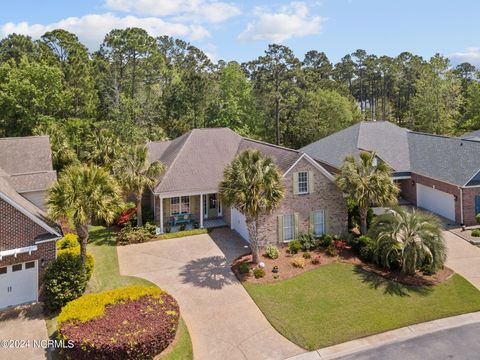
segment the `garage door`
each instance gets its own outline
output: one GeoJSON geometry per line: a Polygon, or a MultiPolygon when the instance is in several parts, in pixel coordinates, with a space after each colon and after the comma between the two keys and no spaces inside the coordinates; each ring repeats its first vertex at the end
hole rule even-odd
{"type": "Polygon", "coordinates": [[[248,229],[246,223],[245,216],[239,211],[232,207],[231,212],[231,226],[233,230],[237,231],[238,234],[246,240],[248,241],[249,240],[248,229]]]}
{"type": "Polygon", "coordinates": [[[448,219],[455,221],[455,203],[454,196],[436,189],[419,184],[417,184],[417,206],[426,209],[442,216],[448,219]]]}
{"type": "Polygon", "coordinates": [[[31,302],[37,300],[38,287],[37,283],[38,279],[37,261],[30,261],[32,262],[21,263],[3,267],[0,267],[0,308],[31,302]]]}

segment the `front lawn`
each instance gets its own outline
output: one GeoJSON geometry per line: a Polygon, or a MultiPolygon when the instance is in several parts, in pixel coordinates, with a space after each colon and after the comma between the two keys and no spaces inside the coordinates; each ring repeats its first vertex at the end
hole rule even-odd
{"type": "MultiPolygon", "coordinates": [[[[94,258],[95,263],[94,267],[94,271],[87,287],[86,293],[93,293],[133,285],[157,286],[145,279],[136,277],[120,275],[114,233],[104,227],[96,226],[90,227],[90,241],[88,245],[88,250],[94,258]]],[[[160,356],[161,359],[175,360],[178,359],[193,359],[193,351],[189,333],[185,323],[180,319],[178,334],[175,341],[175,346],[164,356],[160,356]]],[[[46,320],[49,336],[53,336],[56,330],[56,317],[52,317],[46,320]]]]}
{"type": "Polygon", "coordinates": [[[340,263],[326,265],[293,278],[271,284],[261,284],[243,283],[246,289],[270,322],[278,331],[293,342],[304,348],[311,350],[390,330],[408,325],[480,310],[480,291],[459,275],[454,275],[440,284],[430,287],[414,287],[403,285],[365,271],[357,265],[340,263]]]}

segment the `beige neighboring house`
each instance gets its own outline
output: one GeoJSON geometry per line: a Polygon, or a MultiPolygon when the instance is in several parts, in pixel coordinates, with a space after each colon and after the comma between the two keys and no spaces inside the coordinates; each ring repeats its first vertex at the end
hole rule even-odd
{"type": "Polygon", "coordinates": [[[311,231],[317,235],[325,233],[340,234],[347,230],[347,213],[346,204],[342,193],[335,184],[332,175],[305,153],[255,140],[245,138],[226,128],[208,128],[193,130],[171,141],[148,142],[150,162],[158,160],[167,165],[167,171],[163,174],[154,188],[145,192],[145,200],[150,202],[160,232],[175,231],[182,222],[199,226],[200,228],[227,225],[248,241],[248,232],[243,214],[236,209],[223,206],[218,195],[218,185],[222,179],[225,166],[231,162],[237,154],[247,149],[257,149],[264,155],[272,158],[283,174],[286,188],[286,196],[274,213],[261,219],[258,231],[261,244],[287,242],[296,238],[301,233],[311,231]]]}

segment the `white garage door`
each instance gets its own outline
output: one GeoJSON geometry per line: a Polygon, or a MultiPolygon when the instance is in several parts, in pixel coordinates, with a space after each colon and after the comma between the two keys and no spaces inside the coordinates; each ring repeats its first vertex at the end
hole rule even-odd
{"type": "Polygon", "coordinates": [[[29,262],[11,265],[4,267],[0,267],[0,308],[36,301],[38,292],[38,278],[37,261],[33,261],[29,262]]]}
{"type": "Polygon", "coordinates": [[[248,229],[246,223],[245,217],[241,212],[234,208],[232,208],[231,211],[231,226],[233,230],[238,231],[236,232],[246,240],[249,241],[248,229]]]}
{"type": "Polygon", "coordinates": [[[455,203],[454,196],[436,189],[419,184],[417,184],[417,206],[426,209],[442,216],[448,219],[455,221],[455,203]]]}

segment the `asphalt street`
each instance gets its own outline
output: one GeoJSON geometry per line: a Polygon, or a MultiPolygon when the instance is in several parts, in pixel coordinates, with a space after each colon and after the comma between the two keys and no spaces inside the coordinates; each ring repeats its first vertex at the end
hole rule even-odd
{"type": "Polygon", "coordinates": [[[444,330],[395,343],[385,345],[339,358],[337,359],[348,360],[415,360],[419,359],[424,360],[441,360],[445,359],[480,360],[480,323],[476,323],[446,330],[444,330]]]}

